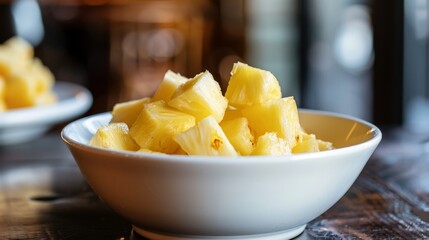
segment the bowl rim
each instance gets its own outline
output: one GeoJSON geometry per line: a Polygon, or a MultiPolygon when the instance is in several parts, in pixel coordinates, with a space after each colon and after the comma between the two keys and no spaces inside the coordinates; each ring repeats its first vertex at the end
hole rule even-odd
{"type": "Polygon", "coordinates": [[[169,162],[200,163],[221,163],[230,164],[247,162],[245,163],[262,163],[282,161],[303,161],[307,159],[311,160],[325,158],[332,156],[344,155],[353,152],[358,152],[371,147],[374,146],[374,148],[379,144],[382,138],[382,132],[377,126],[365,120],[345,114],[320,110],[316,110],[299,108],[299,112],[313,114],[337,117],[357,122],[369,127],[372,137],[368,140],[361,143],[345,147],[337,148],[327,151],[304,153],[297,153],[286,155],[270,156],[215,156],[193,155],[194,156],[185,155],[137,152],[121,150],[114,150],[92,146],[80,142],[67,135],[67,130],[77,123],[85,121],[89,119],[98,117],[99,118],[111,115],[111,112],[106,112],[95,114],[78,119],[66,125],[61,132],[61,139],[67,144],[69,148],[75,148],[95,154],[103,155],[107,157],[112,156],[127,158],[134,158],[144,160],[149,160],[169,162]]]}

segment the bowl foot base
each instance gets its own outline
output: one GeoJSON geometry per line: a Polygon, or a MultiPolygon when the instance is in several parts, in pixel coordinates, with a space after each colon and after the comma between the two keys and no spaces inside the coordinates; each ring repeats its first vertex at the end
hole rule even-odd
{"type": "Polygon", "coordinates": [[[147,230],[133,226],[134,231],[145,238],[157,240],[159,239],[166,240],[208,240],[213,239],[213,240],[217,239],[238,240],[242,239],[251,240],[282,240],[294,238],[303,232],[306,226],[305,224],[301,226],[297,227],[288,230],[270,233],[262,234],[249,235],[227,236],[211,236],[189,235],[178,235],[167,233],[158,232],[152,231],[147,230]]]}

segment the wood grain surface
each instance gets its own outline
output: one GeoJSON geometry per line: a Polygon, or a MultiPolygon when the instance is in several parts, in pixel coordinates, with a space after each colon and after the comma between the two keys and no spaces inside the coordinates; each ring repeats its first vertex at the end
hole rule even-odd
{"type": "MultiPolygon", "coordinates": [[[[132,232],[130,224],[106,207],[86,183],[68,150],[60,138],[58,131],[53,131],[44,137],[29,143],[12,146],[0,147],[0,239],[127,239],[140,240],[145,239],[132,232]]],[[[309,223],[304,233],[296,238],[301,240],[312,239],[429,239],[429,140],[399,131],[390,131],[392,134],[385,134],[382,143],[368,163],[355,183],[342,199],[324,214],[309,223]]]]}

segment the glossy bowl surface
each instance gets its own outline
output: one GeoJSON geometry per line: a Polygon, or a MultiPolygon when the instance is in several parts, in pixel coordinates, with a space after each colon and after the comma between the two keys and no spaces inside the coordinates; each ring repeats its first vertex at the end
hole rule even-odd
{"type": "Polygon", "coordinates": [[[382,134],[377,127],[367,122],[345,115],[309,110],[300,110],[300,121],[304,129],[322,139],[333,142],[336,149],[317,153],[297,154],[286,156],[219,157],[166,155],[107,150],[89,146],[88,141],[100,126],[107,124],[111,118],[110,113],[104,113],[84,118],[71,123],[63,129],[62,137],[69,147],[84,176],[97,194],[109,206],[132,224],[136,232],[151,239],[282,239],[293,238],[303,231],[307,223],[322,214],[338,201],[347,191],[356,179],[381,140],[382,134]]]}

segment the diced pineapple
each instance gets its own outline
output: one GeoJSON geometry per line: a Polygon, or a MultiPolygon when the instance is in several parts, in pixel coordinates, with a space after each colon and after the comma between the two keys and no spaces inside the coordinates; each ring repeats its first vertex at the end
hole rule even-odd
{"type": "Polygon", "coordinates": [[[152,153],[153,153],[155,152],[148,149],[142,148],[138,149],[140,150],[137,150],[137,152],[152,153]]]}
{"type": "Polygon", "coordinates": [[[32,45],[30,43],[23,39],[18,37],[13,37],[4,42],[4,47],[11,51],[16,56],[21,59],[25,59],[29,60],[33,58],[34,52],[32,45]]]}
{"type": "Polygon", "coordinates": [[[5,80],[0,74],[0,99],[3,99],[4,98],[5,84],[5,80]]]}
{"type": "Polygon", "coordinates": [[[198,124],[184,132],[174,137],[174,139],[187,154],[192,155],[225,156],[234,156],[238,155],[234,148],[219,125],[214,117],[210,115],[199,122],[198,124]]]}
{"type": "Polygon", "coordinates": [[[36,89],[36,93],[42,93],[50,91],[52,89],[54,82],[54,77],[51,71],[45,66],[42,63],[39,59],[35,58],[29,68],[29,72],[26,74],[29,74],[33,76],[35,81],[37,82],[36,89]]]}
{"type": "Polygon", "coordinates": [[[4,95],[5,83],[4,79],[0,74],[0,112],[5,111],[7,107],[6,106],[5,102],[4,101],[4,95]]]}
{"type": "Polygon", "coordinates": [[[225,95],[229,102],[229,104],[238,108],[248,107],[257,104],[265,103],[272,100],[278,99],[282,98],[280,85],[275,77],[271,72],[253,67],[237,61],[233,67],[227,89],[225,95]]]}
{"type": "Polygon", "coordinates": [[[268,132],[263,135],[259,137],[258,136],[257,142],[253,151],[251,154],[254,155],[286,155],[291,153],[291,149],[288,143],[288,142],[281,138],[279,138],[275,132],[268,132]]]}
{"type": "Polygon", "coordinates": [[[139,149],[139,147],[130,136],[128,132],[128,126],[124,123],[111,123],[106,126],[100,127],[95,134],[91,139],[89,143],[90,145],[105,148],[116,150],[122,150],[135,151],[139,149]]]}
{"type": "Polygon", "coordinates": [[[178,87],[188,81],[189,79],[180,75],[180,74],[174,72],[170,70],[168,70],[165,75],[164,78],[160,84],[160,85],[152,98],[152,101],[163,100],[167,101],[171,98],[178,87]]]}
{"type": "Polygon", "coordinates": [[[164,100],[144,104],[143,108],[139,115],[130,129],[130,134],[140,147],[143,148],[158,152],[169,153],[174,153],[180,146],[171,138],[196,125],[195,124],[195,117],[191,115],[181,112],[167,106],[164,100]]]}
{"type": "Polygon", "coordinates": [[[0,75],[1,75],[7,78],[14,73],[19,72],[31,65],[33,54],[33,48],[29,43],[22,39],[17,37],[13,37],[5,42],[4,44],[0,45],[0,75]]]}
{"type": "Polygon", "coordinates": [[[251,132],[248,126],[248,120],[243,117],[239,117],[234,119],[220,122],[220,126],[221,126],[225,134],[235,149],[242,155],[249,155],[253,151],[254,137],[251,132]]]}
{"type": "Polygon", "coordinates": [[[32,64],[15,72],[11,73],[6,79],[5,84],[5,99],[6,105],[10,108],[19,108],[39,105],[50,104],[56,101],[56,96],[51,90],[54,82],[54,78],[51,72],[37,59],[35,59],[32,64]]]}
{"type": "Polygon", "coordinates": [[[7,110],[7,107],[3,100],[4,99],[0,99],[0,112],[7,110]]]}
{"type": "Polygon", "coordinates": [[[293,153],[297,153],[314,152],[319,152],[318,140],[317,140],[315,135],[313,134],[302,134],[302,140],[295,145],[292,150],[293,153]]]}
{"type": "Polygon", "coordinates": [[[238,109],[232,106],[228,106],[226,110],[222,121],[224,121],[231,120],[236,118],[243,117],[243,115],[240,109],[238,109]]]}
{"type": "Polygon", "coordinates": [[[150,98],[141,98],[141,99],[124,102],[115,104],[112,111],[112,118],[111,122],[123,122],[127,124],[130,129],[132,125],[135,121],[143,108],[144,104],[150,102],[150,98]]]}
{"type": "Polygon", "coordinates": [[[334,149],[333,144],[331,142],[325,141],[318,139],[317,139],[319,150],[322,151],[330,150],[334,149]]]}
{"type": "Polygon", "coordinates": [[[222,94],[219,83],[214,80],[212,75],[207,71],[199,74],[178,88],[169,102],[168,105],[181,111],[195,116],[198,121],[210,115],[211,115],[215,118],[217,122],[220,122],[223,118],[226,108],[228,104],[226,99],[222,94]]]}
{"type": "Polygon", "coordinates": [[[173,154],[180,155],[189,155],[181,148],[180,148],[173,154]]]}
{"type": "Polygon", "coordinates": [[[36,105],[37,87],[37,82],[33,75],[29,75],[28,73],[24,72],[19,72],[21,73],[14,74],[13,77],[7,80],[5,86],[4,99],[7,106],[12,109],[17,108],[28,107],[36,105]]]}
{"type": "Polygon", "coordinates": [[[296,139],[301,132],[297,107],[293,97],[287,97],[268,102],[264,104],[258,104],[242,110],[243,115],[248,119],[250,129],[255,130],[255,137],[259,137],[267,132],[276,132],[280,138],[285,139],[292,148],[296,143],[296,139]]]}

